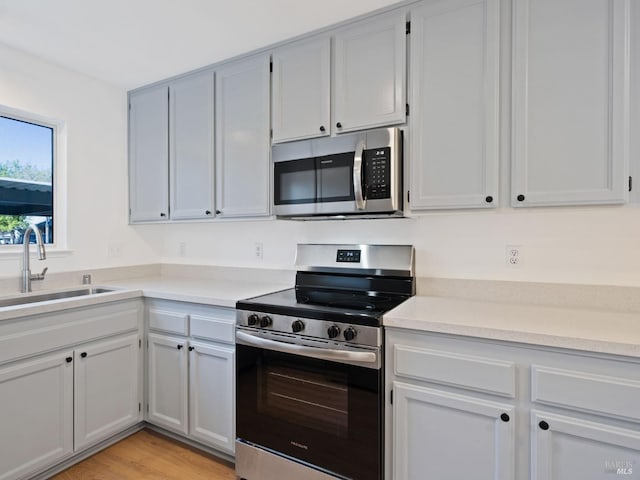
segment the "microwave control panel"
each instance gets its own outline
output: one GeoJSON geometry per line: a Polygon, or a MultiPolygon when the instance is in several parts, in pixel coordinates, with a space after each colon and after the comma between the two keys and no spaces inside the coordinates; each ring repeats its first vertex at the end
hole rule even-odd
{"type": "Polygon", "coordinates": [[[390,198],[390,175],[391,164],[390,160],[391,152],[391,147],[386,147],[382,148],[364,150],[364,182],[365,198],[370,199],[381,199],[390,198]]]}

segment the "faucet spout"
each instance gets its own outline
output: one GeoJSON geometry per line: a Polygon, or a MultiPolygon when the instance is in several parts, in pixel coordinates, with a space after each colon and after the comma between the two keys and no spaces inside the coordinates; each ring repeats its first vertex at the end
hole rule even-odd
{"type": "Polygon", "coordinates": [[[23,259],[22,282],[22,292],[31,292],[31,284],[32,280],[39,280],[44,279],[45,269],[41,275],[31,275],[30,267],[29,244],[29,240],[31,232],[35,233],[39,261],[46,259],[46,251],[40,230],[34,225],[29,225],[24,233],[23,244],[23,259]]]}

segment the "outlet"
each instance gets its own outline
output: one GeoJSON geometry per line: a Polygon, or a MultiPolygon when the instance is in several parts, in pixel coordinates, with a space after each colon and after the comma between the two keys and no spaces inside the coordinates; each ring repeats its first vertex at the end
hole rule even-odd
{"type": "Polygon", "coordinates": [[[257,241],[254,245],[254,255],[256,259],[262,260],[263,258],[263,243],[257,241]]]}
{"type": "Polygon", "coordinates": [[[179,256],[181,257],[185,257],[186,255],[186,243],[184,242],[180,242],[178,248],[179,256]]]}
{"type": "Polygon", "coordinates": [[[121,243],[113,242],[109,242],[108,247],[108,256],[111,257],[120,257],[122,254],[123,245],[121,243]]]}
{"type": "Polygon", "coordinates": [[[522,260],[523,262],[522,253],[522,246],[518,245],[506,245],[505,255],[506,263],[507,267],[512,268],[517,268],[522,266],[522,260]]]}

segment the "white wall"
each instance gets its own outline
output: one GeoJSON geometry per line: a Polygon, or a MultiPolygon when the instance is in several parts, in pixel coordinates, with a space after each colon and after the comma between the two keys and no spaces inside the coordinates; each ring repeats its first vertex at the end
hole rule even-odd
{"type": "MultiPolygon", "coordinates": [[[[39,270],[46,264],[51,273],[55,272],[152,262],[157,259],[157,237],[148,229],[146,240],[127,224],[127,178],[126,133],[127,123],[125,91],[77,73],[64,69],[0,44],[0,105],[63,121],[66,134],[66,179],[58,185],[66,183],[65,194],[68,207],[67,246],[73,252],[68,255],[51,254],[45,262],[33,261],[32,270],[39,270]]],[[[18,277],[21,269],[21,258],[18,253],[7,254],[7,249],[0,245],[0,277],[18,277]]]]}
{"type": "Polygon", "coordinates": [[[341,243],[406,243],[415,245],[417,275],[435,277],[640,286],[640,207],[619,207],[539,209],[516,210],[506,209],[490,212],[453,212],[428,214],[406,219],[360,220],[310,222],[282,221],[229,222],[216,224],[164,225],[163,261],[220,265],[232,265],[292,269],[296,242],[341,243]],[[522,264],[518,268],[507,267],[505,245],[521,246],[522,264]],[[263,260],[255,259],[254,254],[255,242],[263,243],[263,260]],[[184,243],[185,256],[180,256],[180,243],[184,243]]]}

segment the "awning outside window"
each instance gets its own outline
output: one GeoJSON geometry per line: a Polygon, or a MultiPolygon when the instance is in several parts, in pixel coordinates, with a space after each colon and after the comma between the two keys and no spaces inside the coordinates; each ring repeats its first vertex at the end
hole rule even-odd
{"type": "Polygon", "coordinates": [[[0,215],[53,216],[53,204],[52,185],[48,183],[22,180],[0,177],[0,215]]]}

